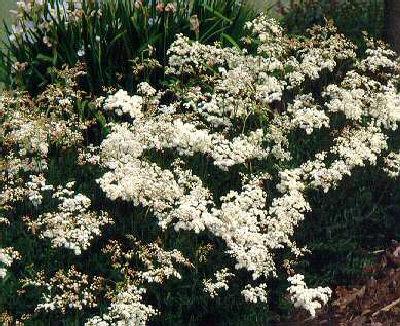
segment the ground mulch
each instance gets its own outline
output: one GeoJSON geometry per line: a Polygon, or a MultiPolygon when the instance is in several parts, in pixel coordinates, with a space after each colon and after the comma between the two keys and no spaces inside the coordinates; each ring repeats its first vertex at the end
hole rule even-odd
{"type": "Polygon", "coordinates": [[[337,286],[330,304],[313,319],[309,318],[306,313],[300,311],[295,314],[290,322],[283,323],[279,323],[280,326],[292,326],[296,325],[315,326],[319,325],[334,326],[400,326],[400,243],[394,243],[391,247],[380,253],[376,263],[372,266],[368,267],[365,271],[368,276],[362,278],[356,285],[351,287],[337,286]]]}

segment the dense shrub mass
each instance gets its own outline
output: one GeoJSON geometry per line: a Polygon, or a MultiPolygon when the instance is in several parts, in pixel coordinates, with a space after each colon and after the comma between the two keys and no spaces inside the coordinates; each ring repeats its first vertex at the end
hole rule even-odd
{"type": "MultiPolygon", "coordinates": [[[[130,69],[135,92],[109,87],[96,91],[81,85],[92,73],[83,57],[76,64],[52,70],[52,82],[43,84],[39,93],[30,94],[23,90],[9,90],[1,95],[1,192],[0,307],[4,324],[52,324],[61,319],[67,324],[98,325],[179,325],[216,323],[234,325],[266,325],[272,316],[268,309],[280,310],[289,302],[313,316],[332,296],[327,284],[306,285],[302,258],[309,253],[306,244],[298,242],[299,229],[316,210],[320,219],[325,217],[322,202],[344,184],[353,182],[360,173],[367,172],[367,182],[376,173],[388,184],[395,184],[400,174],[400,144],[397,130],[400,119],[399,60],[393,51],[366,36],[367,50],[358,56],[358,48],[330,23],[312,28],[302,40],[289,37],[276,21],[262,15],[246,23],[241,46],[225,47],[220,43],[206,44],[179,33],[166,53],[163,83],[155,83],[149,76],[163,64],[154,50],[142,62],[148,74],[130,69]]],[[[17,61],[14,65],[21,79],[31,62],[17,61]]],[[[32,47],[33,42],[22,33],[18,35],[21,49],[32,47]]]]}

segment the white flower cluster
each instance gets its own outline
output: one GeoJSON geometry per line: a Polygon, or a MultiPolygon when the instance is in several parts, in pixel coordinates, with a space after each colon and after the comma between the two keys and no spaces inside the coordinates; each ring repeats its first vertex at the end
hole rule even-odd
{"type": "Polygon", "coordinates": [[[157,98],[157,90],[150,85],[150,84],[146,82],[142,82],[138,84],[137,89],[138,93],[146,99],[153,99],[157,98]]]}
{"type": "Polygon", "coordinates": [[[385,164],[384,171],[392,178],[397,178],[400,174],[400,153],[395,153],[391,152],[393,153],[389,153],[385,159],[385,164]]]}
{"type": "Polygon", "coordinates": [[[196,42],[191,42],[187,37],[179,36],[177,41],[173,43],[167,72],[174,75],[183,76],[188,73],[196,73],[198,78],[204,82],[213,84],[214,91],[207,100],[200,100],[196,111],[213,126],[229,126],[232,122],[228,120],[236,117],[244,119],[262,106],[281,99],[285,83],[273,76],[271,72],[283,70],[282,62],[274,58],[254,57],[243,53],[237,50],[222,49],[217,46],[206,46],[196,42]],[[215,72],[208,74],[210,67],[215,67],[215,72]]]}
{"type": "Polygon", "coordinates": [[[198,42],[192,42],[188,37],[178,33],[177,39],[171,46],[168,51],[169,63],[166,73],[179,75],[184,74],[200,74],[208,71],[214,67],[224,66],[227,62],[231,62],[233,57],[235,59],[240,51],[233,49],[226,49],[219,46],[210,46],[204,45],[198,42]]]}
{"type": "Polygon", "coordinates": [[[167,251],[165,250],[155,243],[152,243],[141,247],[142,252],[139,256],[145,266],[145,271],[139,273],[138,277],[145,281],[149,283],[163,283],[167,280],[173,277],[181,280],[181,275],[174,265],[174,263],[178,263],[184,265],[188,267],[192,267],[191,263],[177,250],[167,251]]]}
{"type": "Polygon", "coordinates": [[[151,208],[156,213],[161,214],[166,210],[172,208],[173,205],[184,193],[175,180],[172,172],[168,170],[163,170],[156,164],[138,160],[132,160],[127,164],[123,164],[117,167],[113,170],[103,175],[98,181],[102,189],[111,200],[120,199],[133,202],[136,206],[140,205],[151,208]]]}
{"type": "Polygon", "coordinates": [[[332,147],[331,152],[338,155],[345,164],[351,169],[358,166],[360,167],[364,166],[364,162],[368,162],[373,165],[375,165],[379,156],[381,155],[382,151],[387,148],[387,136],[383,134],[381,130],[373,125],[368,125],[370,126],[346,130],[344,130],[343,134],[336,138],[336,144],[332,147]]]}
{"type": "Polygon", "coordinates": [[[175,172],[178,177],[178,184],[185,189],[185,195],[180,197],[174,209],[163,216],[160,225],[162,228],[166,228],[171,221],[175,222],[174,228],[177,232],[180,230],[190,230],[199,233],[206,229],[208,215],[207,214],[208,208],[213,204],[210,191],[204,187],[203,183],[200,178],[196,176],[189,170],[185,170],[180,167],[178,162],[175,168],[175,172]]]}
{"type": "Polygon", "coordinates": [[[210,154],[214,160],[214,164],[223,170],[228,171],[232,166],[249,162],[253,159],[263,160],[267,158],[269,154],[268,148],[263,147],[263,129],[258,129],[244,136],[242,135],[234,138],[230,141],[225,139],[214,145],[210,154]]]}
{"type": "Polygon", "coordinates": [[[232,166],[237,165],[244,164],[253,160],[262,160],[268,157],[269,151],[263,144],[263,132],[261,128],[250,132],[246,135],[240,135],[230,140],[225,137],[222,133],[212,133],[208,130],[200,127],[199,123],[184,122],[179,119],[172,121],[170,116],[161,115],[157,118],[151,118],[136,121],[130,126],[127,124],[112,125],[112,133],[105,139],[101,145],[101,156],[105,165],[111,168],[117,167],[118,163],[126,163],[141,157],[145,149],[149,149],[172,148],[177,150],[178,155],[183,156],[192,156],[198,153],[211,157],[214,161],[214,165],[226,171],[232,166]]]}
{"type": "Polygon", "coordinates": [[[257,286],[246,285],[244,289],[241,292],[244,297],[245,301],[251,303],[255,304],[259,302],[262,303],[267,303],[268,299],[267,284],[263,283],[262,283],[257,286]]]}
{"type": "Polygon", "coordinates": [[[45,176],[41,174],[39,175],[30,175],[30,179],[31,180],[26,183],[27,189],[27,196],[30,202],[36,207],[42,204],[43,196],[43,192],[47,191],[51,191],[55,188],[51,185],[47,185],[46,182],[45,176]]]}
{"type": "Polygon", "coordinates": [[[247,27],[251,30],[256,41],[258,53],[276,60],[279,64],[275,63],[275,67],[279,67],[285,75],[284,79],[287,83],[282,83],[289,89],[300,86],[307,78],[311,80],[317,80],[325,70],[332,71],[336,68],[337,62],[345,60],[352,60],[356,57],[355,46],[342,35],[338,34],[335,27],[329,23],[325,27],[317,26],[310,30],[310,40],[303,42],[298,42],[286,36],[281,26],[273,19],[261,16],[252,22],[247,23],[247,27]],[[293,48],[297,53],[292,55],[293,48]],[[314,45],[318,42],[318,46],[314,45]]]}
{"type": "Polygon", "coordinates": [[[275,158],[280,161],[287,161],[291,160],[292,156],[289,150],[288,151],[289,143],[288,136],[293,128],[292,120],[289,119],[288,115],[281,115],[274,118],[269,127],[265,137],[269,143],[271,147],[271,155],[275,158]]]}
{"type": "Polygon", "coordinates": [[[100,186],[110,199],[114,200],[119,199],[132,202],[138,206],[148,207],[155,215],[159,219],[159,224],[163,229],[167,228],[170,222],[174,221],[176,230],[184,229],[193,230],[197,233],[205,229],[204,213],[210,202],[210,195],[207,189],[204,188],[200,179],[192,175],[190,171],[186,170],[184,171],[178,167],[173,171],[162,169],[156,164],[138,160],[136,159],[124,164],[105,174],[98,181],[100,186]]]}
{"type": "Polygon", "coordinates": [[[203,280],[204,290],[205,292],[209,294],[211,298],[218,296],[220,291],[222,290],[226,291],[229,289],[228,280],[228,279],[233,277],[235,275],[232,273],[230,273],[228,268],[224,268],[214,273],[216,282],[211,279],[207,279],[203,280]]]}
{"type": "Polygon", "coordinates": [[[356,58],[355,46],[342,35],[337,33],[336,28],[329,21],[326,26],[315,26],[309,31],[311,36],[309,40],[303,44],[299,44],[297,51],[298,55],[289,57],[287,61],[286,68],[290,67],[291,71],[287,75],[287,79],[291,88],[298,86],[308,78],[315,81],[326,71],[332,72],[340,63],[347,60],[352,61],[356,58]],[[317,42],[318,46],[314,46],[317,42]]]}
{"type": "Polygon", "coordinates": [[[273,260],[273,256],[270,249],[275,246],[271,241],[269,235],[262,232],[263,227],[262,222],[266,217],[266,194],[262,187],[262,180],[265,176],[256,178],[243,186],[242,192],[231,191],[227,195],[220,198],[221,203],[221,209],[212,208],[211,211],[208,224],[208,228],[211,232],[220,237],[225,241],[229,249],[229,253],[236,259],[236,269],[244,268],[251,272],[255,280],[262,275],[269,275],[275,273],[275,265],[273,260]]]}
{"type": "Polygon", "coordinates": [[[285,83],[273,76],[272,72],[282,69],[282,64],[278,61],[271,59],[259,58],[255,58],[251,56],[242,56],[236,59],[228,71],[222,67],[218,70],[222,73],[215,81],[214,91],[210,101],[201,103],[204,116],[208,119],[225,117],[234,118],[245,118],[250,114],[264,106],[280,100],[284,89],[285,83]]]}
{"type": "Polygon", "coordinates": [[[330,288],[326,287],[308,288],[304,280],[304,275],[297,274],[293,276],[288,278],[288,280],[291,284],[288,289],[289,294],[291,300],[296,308],[302,308],[308,311],[313,318],[316,314],[316,310],[319,309],[328,302],[331,296],[332,292],[330,288]]]}
{"type": "Polygon", "coordinates": [[[142,117],[142,113],[143,99],[142,97],[137,95],[129,96],[127,92],[123,90],[119,90],[113,95],[108,96],[104,103],[104,110],[114,111],[118,116],[122,116],[123,114],[127,114],[133,119],[142,117]]]}
{"type": "Polygon", "coordinates": [[[325,163],[328,153],[323,152],[316,155],[314,160],[308,161],[297,168],[281,171],[280,174],[281,179],[279,183],[276,188],[282,193],[294,193],[303,192],[308,188],[315,189],[319,188],[326,192],[333,188],[347,175],[351,175],[352,170],[357,167],[363,167],[367,162],[374,166],[377,162],[377,160],[383,150],[387,148],[387,144],[386,137],[380,131],[380,129],[373,126],[367,126],[367,127],[344,130],[342,136],[336,138],[336,143],[330,148],[330,153],[338,156],[338,159],[334,160],[329,166],[325,163]]]}
{"type": "MultiPolygon", "coordinates": [[[[75,113],[60,109],[49,114],[40,110],[40,99],[33,99],[24,93],[4,93],[0,98],[0,115],[2,126],[0,130],[0,138],[4,149],[5,167],[1,169],[0,174],[1,185],[0,194],[0,204],[5,207],[21,200],[28,199],[35,205],[41,204],[41,191],[48,190],[46,185],[45,174],[48,168],[49,147],[56,144],[70,148],[82,142],[82,131],[87,128],[87,124],[78,120],[75,113]],[[31,105],[37,105],[33,110],[31,105]]],[[[50,89],[47,93],[46,100],[50,102],[55,101],[60,98],[59,90],[50,89]]]]}
{"type": "Polygon", "coordinates": [[[392,72],[391,77],[397,77],[395,73],[399,74],[399,62],[398,55],[392,50],[387,48],[381,47],[373,47],[366,50],[367,55],[358,65],[361,69],[375,73],[383,73],[392,72]]]}
{"type": "Polygon", "coordinates": [[[340,87],[334,84],[329,85],[326,89],[325,95],[330,99],[326,104],[329,111],[336,112],[343,112],[347,119],[359,121],[363,118],[368,117],[373,119],[376,124],[385,128],[396,130],[400,119],[400,96],[394,84],[390,83],[383,84],[353,70],[348,72],[340,87]]]}
{"type": "Polygon", "coordinates": [[[173,277],[180,279],[181,276],[174,264],[179,264],[191,268],[192,264],[178,250],[166,251],[156,243],[145,244],[130,235],[129,237],[131,249],[127,250],[117,241],[109,241],[103,252],[111,256],[112,266],[124,276],[124,280],[115,290],[108,294],[111,299],[111,303],[108,308],[108,312],[100,316],[95,316],[91,318],[86,322],[85,326],[98,325],[102,326],[111,325],[147,325],[148,319],[159,313],[150,305],[142,303],[145,292],[144,283],[157,283],[161,284],[173,277]],[[143,265],[143,270],[139,270],[132,262],[137,258],[143,265]]]}
{"type": "Polygon", "coordinates": [[[9,138],[20,144],[19,155],[22,156],[31,155],[36,153],[42,157],[46,157],[48,153],[47,132],[45,129],[38,127],[38,124],[32,121],[27,121],[24,123],[22,123],[19,129],[15,129],[9,133],[9,138]]]}
{"type": "Polygon", "coordinates": [[[112,303],[108,308],[108,312],[102,315],[93,317],[86,322],[84,326],[104,326],[125,325],[146,326],[149,318],[157,314],[157,311],[152,306],[146,305],[141,302],[143,294],[147,291],[143,288],[138,288],[133,285],[129,285],[124,289],[120,289],[116,294],[112,303]]]}
{"type": "Polygon", "coordinates": [[[10,267],[15,260],[19,260],[21,256],[20,256],[19,252],[18,252],[11,247],[6,247],[8,248],[0,248],[0,264],[2,265],[0,268],[0,279],[6,278],[5,277],[7,273],[7,267],[10,267]]]}
{"type": "Polygon", "coordinates": [[[246,28],[253,33],[258,43],[258,53],[266,55],[269,57],[278,57],[283,55],[286,51],[285,44],[284,30],[278,23],[275,19],[268,18],[262,14],[261,16],[254,20],[246,23],[246,28]]]}
{"type": "Polygon", "coordinates": [[[87,307],[89,308],[93,308],[97,306],[97,293],[102,290],[103,284],[103,279],[96,277],[92,279],[87,275],[80,272],[73,265],[67,272],[60,270],[55,273],[49,280],[45,280],[44,273],[41,272],[36,275],[34,279],[23,279],[24,287],[31,286],[38,288],[44,288],[45,290],[42,295],[43,302],[36,306],[35,311],[58,311],[62,313],[65,313],[67,309],[81,310],[87,307]]]}
{"type": "Polygon", "coordinates": [[[57,187],[57,191],[53,194],[53,198],[60,201],[56,211],[43,214],[36,219],[32,220],[26,219],[27,224],[33,233],[39,232],[41,238],[46,238],[50,239],[53,247],[64,247],[73,250],[76,255],[79,255],[90,246],[90,242],[97,236],[101,236],[101,228],[105,225],[113,223],[106,212],[100,212],[88,211],[92,201],[84,195],[80,194],[76,194],[70,189],[74,183],[69,183],[66,188],[57,187]]]}
{"type": "Polygon", "coordinates": [[[292,125],[297,128],[304,129],[307,134],[311,134],[315,129],[320,129],[323,127],[329,128],[329,118],[326,114],[324,110],[315,105],[314,100],[311,94],[308,94],[297,97],[292,105],[288,107],[288,111],[292,116],[292,125]]]}

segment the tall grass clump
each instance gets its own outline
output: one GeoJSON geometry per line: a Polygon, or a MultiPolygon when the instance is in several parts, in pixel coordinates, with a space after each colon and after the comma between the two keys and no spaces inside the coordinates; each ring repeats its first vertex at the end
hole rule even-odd
{"type": "MultiPolygon", "coordinates": [[[[64,65],[74,66],[78,61],[87,66],[87,74],[82,82],[86,84],[86,88],[97,93],[104,87],[121,85],[132,90],[136,76],[146,74],[146,66],[151,66],[155,58],[161,66],[166,64],[166,52],[178,32],[182,32],[201,42],[210,43],[218,41],[228,44],[235,45],[243,34],[243,26],[245,21],[254,17],[255,13],[250,7],[235,0],[187,0],[172,1],[130,0],[84,1],[44,0],[45,1],[18,2],[14,25],[6,27],[8,36],[1,55],[0,66],[2,80],[9,89],[17,85],[35,93],[52,80],[51,67],[60,68],[64,65]]],[[[163,74],[160,66],[160,71],[152,77],[159,79],[163,74]]]]}

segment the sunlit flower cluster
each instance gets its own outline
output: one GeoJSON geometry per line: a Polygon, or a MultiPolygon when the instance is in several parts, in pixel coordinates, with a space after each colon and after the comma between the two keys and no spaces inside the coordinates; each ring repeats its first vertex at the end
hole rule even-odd
{"type": "Polygon", "coordinates": [[[332,293],[331,289],[326,287],[308,288],[304,280],[304,276],[299,274],[293,276],[288,278],[291,285],[288,289],[289,294],[293,303],[295,307],[299,307],[304,309],[308,311],[312,317],[316,315],[316,310],[320,308],[328,302],[332,293]]]}
{"type": "Polygon", "coordinates": [[[56,210],[41,215],[36,219],[32,220],[28,218],[24,218],[31,232],[40,234],[40,238],[46,238],[50,239],[53,247],[64,247],[72,250],[76,255],[80,254],[90,246],[90,242],[97,236],[101,235],[101,228],[108,224],[112,224],[113,222],[106,213],[102,211],[98,212],[90,211],[91,200],[83,194],[76,194],[70,189],[74,183],[68,183],[66,188],[58,186],[52,197],[60,202],[59,203],[56,210]]]}
{"type": "Polygon", "coordinates": [[[120,89],[118,92],[111,96],[107,98],[104,104],[104,109],[109,110],[113,110],[119,116],[123,116],[121,115],[126,114],[133,118],[140,118],[142,115],[143,98],[137,95],[129,96],[127,92],[120,89]]]}
{"type": "Polygon", "coordinates": [[[263,283],[257,286],[246,285],[244,289],[241,292],[243,296],[246,301],[247,302],[255,304],[258,303],[267,303],[268,295],[267,290],[266,292],[267,286],[267,284],[263,283]]]}
{"type": "Polygon", "coordinates": [[[101,316],[97,316],[93,317],[86,322],[84,326],[100,326],[123,325],[129,325],[146,326],[148,319],[157,314],[157,311],[152,307],[141,303],[143,295],[147,291],[143,288],[138,288],[133,285],[129,285],[125,288],[121,289],[116,293],[114,298],[106,313],[101,316]]]}
{"type": "Polygon", "coordinates": [[[7,268],[11,266],[13,262],[14,261],[20,259],[20,254],[15,250],[11,247],[6,247],[8,248],[0,248],[0,279],[2,279],[6,276],[7,272],[7,268]]]}
{"type": "Polygon", "coordinates": [[[59,270],[51,278],[47,279],[42,273],[38,273],[34,279],[23,279],[24,287],[31,287],[44,288],[42,303],[38,304],[35,309],[37,311],[52,311],[57,310],[64,313],[66,310],[71,309],[81,310],[85,308],[92,308],[97,306],[97,296],[102,289],[104,280],[99,277],[90,278],[88,275],[82,273],[73,266],[67,271],[59,270]]]}
{"type": "Polygon", "coordinates": [[[219,292],[223,291],[227,291],[229,288],[228,282],[230,277],[234,276],[234,274],[229,272],[230,271],[226,268],[223,269],[215,273],[215,282],[211,279],[207,279],[203,281],[204,287],[204,291],[208,293],[212,298],[218,296],[219,292]]]}
{"type": "Polygon", "coordinates": [[[385,165],[384,170],[390,177],[395,178],[399,176],[400,176],[400,153],[395,153],[391,152],[393,153],[389,153],[385,159],[385,165]]]}

